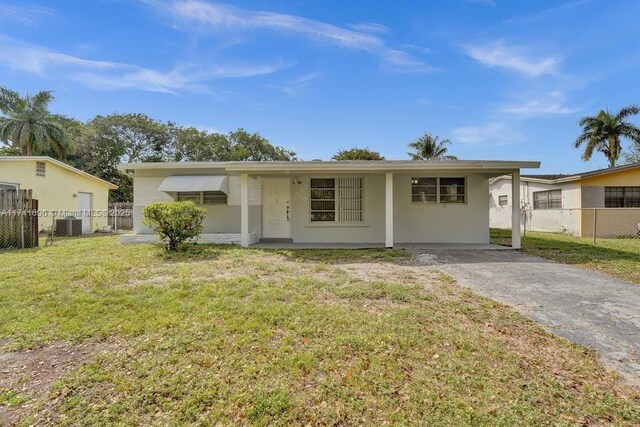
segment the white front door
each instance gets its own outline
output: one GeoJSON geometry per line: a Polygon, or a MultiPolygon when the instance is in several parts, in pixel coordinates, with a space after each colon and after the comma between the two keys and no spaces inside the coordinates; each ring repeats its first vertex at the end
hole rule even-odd
{"type": "Polygon", "coordinates": [[[83,234],[92,232],[91,225],[91,193],[87,193],[79,192],[77,195],[78,210],[78,214],[77,219],[82,219],[82,230],[83,234]]]}
{"type": "Polygon", "coordinates": [[[290,205],[291,183],[290,179],[286,178],[262,178],[262,220],[263,226],[262,233],[262,237],[267,238],[290,238],[290,205]]]}

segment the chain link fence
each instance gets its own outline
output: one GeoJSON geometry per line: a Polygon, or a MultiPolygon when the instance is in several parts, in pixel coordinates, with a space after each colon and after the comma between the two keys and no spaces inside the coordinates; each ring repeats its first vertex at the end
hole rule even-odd
{"type": "Polygon", "coordinates": [[[32,198],[32,190],[11,190],[0,190],[0,250],[11,248],[28,248],[37,247],[39,243],[38,234],[38,201],[32,198]]]}
{"type": "Polygon", "coordinates": [[[39,243],[38,223],[37,212],[33,214],[29,211],[17,212],[19,211],[8,211],[2,210],[0,213],[0,250],[7,249],[13,249],[18,248],[20,249],[37,247],[39,243]]]}
{"type": "Polygon", "coordinates": [[[586,237],[593,238],[594,242],[599,238],[640,238],[640,208],[581,208],[577,209],[522,209],[521,228],[525,236],[528,231],[562,233],[580,237],[586,237]]]}
{"type": "Polygon", "coordinates": [[[604,238],[640,238],[640,208],[583,208],[579,209],[523,209],[521,224],[523,232],[532,231],[563,233],[581,237],[604,238]]]}
{"type": "Polygon", "coordinates": [[[22,189],[0,190],[0,250],[9,249],[19,249],[36,247],[40,244],[50,245],[61,238],[94,235],[98,233],[115,233],[133,229],[133,208],[132,203],[118,203],[110,204],[108,210],[86,210],[46,209],[38,208],[38,200],[34,199],[32,190],[22,189]]]}

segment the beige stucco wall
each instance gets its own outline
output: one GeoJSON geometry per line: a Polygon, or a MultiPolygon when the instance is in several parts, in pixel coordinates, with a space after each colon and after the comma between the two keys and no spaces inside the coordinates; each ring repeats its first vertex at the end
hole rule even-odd
{"type": "Polygon", "coordinates": [[[384,203],[385,178],[383,174],[358,174],[354,175],[342,174],[313,174],[315,175],[297,176],[302,184],[292,185],[291,228],[291,236],[295,242],[326,243],[348,243],[352,242],[367,243],[384,243],[385,230],[384,203]],[[344,224],[324,222],[310,222],[310,178],[318,178],[347,177],[345,176],[362,177],[364,190],[363,203],[364,203],[363,222],[358,224],[344,224]]]}
{"type": "MultiPolygon", "coordinates": [[[[173,201],[173,196],[157,189],[166,177],[174,175],[220,175],[227,174],[223,171],[211,169],[202,170],[192,169],[187,171],[171,169],[163,170],[137,170],[134,177],[134,226],[133,233],[138,234],[153,234],[152,230],[142,224],[142,209],[148,204],[158,201],[173,201]]],[[[203,233],[240,233],[240,176],[229,176],[228,184],[229,190],[227,205],[219,205],[203,206],[207,211],[207,215],[203,224],[203,233]]],[[[261,233],[261,201],[260,182],[258,178],[252,177],[249,181],[249,193],[250,231],[257,233],[259,239],[261,233]]]]}
{"type": "MultiPolygon", "coordinates": [[[[480,174],[437,174],[420,173],[416,174],[394,174],[394,243],[489,243],[489,234],[488,177],[480,174]],[[411,180],[412,176],[467,177],[467,198],[466,204],[415,204],[411,202],[411,180]]],[[[368,243],[385,243],[385,174],[362,174],[358,175],[338,174],[316,174],[311,175],[297,176],[301,184],[292,186],[291,235],[295,242],[326,243],[347,243],[351,242],[368,243]],[[310,178],[335,177],[342,176],[361,176],[364,180],[364,222],[357,224],[321,223],[310,221],[310,178]]]]}
{"type": "MultiPolygon", "coordinates": [[[[296,174],[296,184],[291,183],[291,236],[295,242],[322,243],[385,243],[385,174],[296,174]],[[356,224],[321,223],[310,221],[310,178],[335,177],[356,176],[364,178],[364,222],[356,224]]],[[[395,243],[449,242],[464,243],[489,243],[489,197],[488,176],[481,174],[438,174],[434,176],[465,176],[467,180],[467,204],[411,204],[411,177],[431,175],[394,174],[394,227],[395,243]]],[[[134,232],[138,234],[151,233],[142,223],[141,211],[146,204],[156,201],[172,201],[172,196],[157,190],[160,184],[167,176],[176,175],[224,174],[223,171],[191,169],[187,170],[168,169],[164,170],[137,170],[134,179],[134,232]]],[[[203,233],[238,233],[240,229],[240,177],[231,175],[229,179],[228,206],[207,206],[208,214],[203,233]]],[[[261,179],[280,177],[285,175],[249,176],[250,232],[256,232],[260,237],[262,225],[261,192],[261,179]]]]}
{"type": "MultiPolygon", "coordinates": [[[[36,160],[24,160],[0,161],[0,182],[18,184],[20,189],[33,189],[33,197],[38,200],[39,211],[74,211],[78,209],[78,198],[74,197],[78,192],[91,193],[91,210],[107,212],[108,206],[108,195],[109,187],[102,182],[66,169],[52,162],[45,161],[45,176],[36,176],[36,160]]],[[[93,216],[91,221],[93,231],[107,225],[107,220],[106,216],[93,216]]],[[[52,216],[41,216],[39,220],[39,229],[52,226],[52,216]]]]}
{"type": "MultiPolygon", "coordinates": [[[[439,177],[454,177],[465,176],[467,180],[467,202],[463,204],[412,204],[411,199],[411,177],[416,175],[394,175],[394,238],[397,243],[415,243],[426,242],[449,243],[489,243],[489,193],[488,176],[480,174],[470,174],[458,173],[456,174],[438,174],[439,177]]],[[[428,176],[428,174],[419,174],[416,176],[428,176]]]]}

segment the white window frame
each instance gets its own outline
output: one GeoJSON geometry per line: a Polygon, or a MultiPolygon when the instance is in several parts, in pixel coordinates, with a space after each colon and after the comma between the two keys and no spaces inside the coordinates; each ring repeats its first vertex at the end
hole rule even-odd
{"type": "Polygon", "coordinates": [[[185,194],[198,193],[198,199],[195,203],[202,206],[221,206],[228,205],[228,195],[222,192],[219,192],[225,195],[224,203],[205,203],[204,201],[205,197],[205,193],[211,193],[207,192],[200,191],[200,192],[195,191],[193,192],[175,192],[173,197],[175,201],[180,201],[180,194],[185,194]]]}
{"type": "Polygon", "coordinates": [[[544,190],[538,191],[533,192],[533,210],[545,210],[558,209],[562,209],[563,202],[562,198],[563,192],[562,194],[562,189],[552,189],[548,190],[544,190]],[[551,197],[552,193],[558,193],[559,191],[560,197],[560,207],[550,207],[552,199],[551,197]],[[537,201],[536,198],[537,195],[546,195],[546,202],[545,200],[546,206],[542,208],[539,203],[542,201],[537,201]]]}
{"type": "MultiPolygon", "coordinates": [[[[309,222],[312,224],[363,224],[365,220],[365,178],[361,176],[316,176],[309,179],[309,222]],[[334,180],[334,187],[325,189],[329,190],[334,189],[334,199],[314,199],[311,197],[313,188],[312,183],[314,179],[329,179],[334,180]],[[323,212],[319,210],[312,209],[312,201],[334,201],[334,207],[333,211],[328,210],[325,212],[334,212],[334,220],[313,220],[313,212],[323,212]],[[360,180],[360,198],[350,198],[348,199],[342,198],[338,184],[342,180],[348,180],[350,179],[356,179],[360,180]],[[354,209],[342,210],[340,202],[345,200],[360,201],[360,209],[354,209]],[[342,219],[340,214],[347,212],[353,213],[357,216],[358,212],[361,219],[357,220],[342,219]]],[[[343,187],[342,190],[348,190],[350,187],[343,187]]]]}
{"type": "Polygon", "coordinates": [[[412,176],[410,183],[411,187],[410,196],[411,200],[411,204],[416,205],[432,205],[436,204],[451,205],[466,205],[468,202],[468,176],[412,176]],[[464,179],[464,192],[462,195],[465,201],[461,202],[442,201],[441,196],[444,196],[441,193],[441,179],[464,179]],[[413,186],[419,184],[414,184],[414,181],[421,178],[427,178],[436,180],[436,201],[413,201],[413,186]]]}

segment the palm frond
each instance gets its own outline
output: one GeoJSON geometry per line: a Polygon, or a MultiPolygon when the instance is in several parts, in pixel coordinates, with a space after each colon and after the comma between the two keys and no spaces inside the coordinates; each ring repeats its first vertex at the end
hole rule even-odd
{"type": "Polygon", "coordinates": [[[0,110],[5,114],[10,115],[15,112],[21,109],[21,104],[24,104],[18,92],[16,92],[5,87],[0,87],[0,110]]]}
{"type": "Polygon", "coordinates": [[[615,116],[616,121],[621,121],[630,116],[640,114],[640,107],[632,104],[628,106],[621,109],[615,116]]]}

